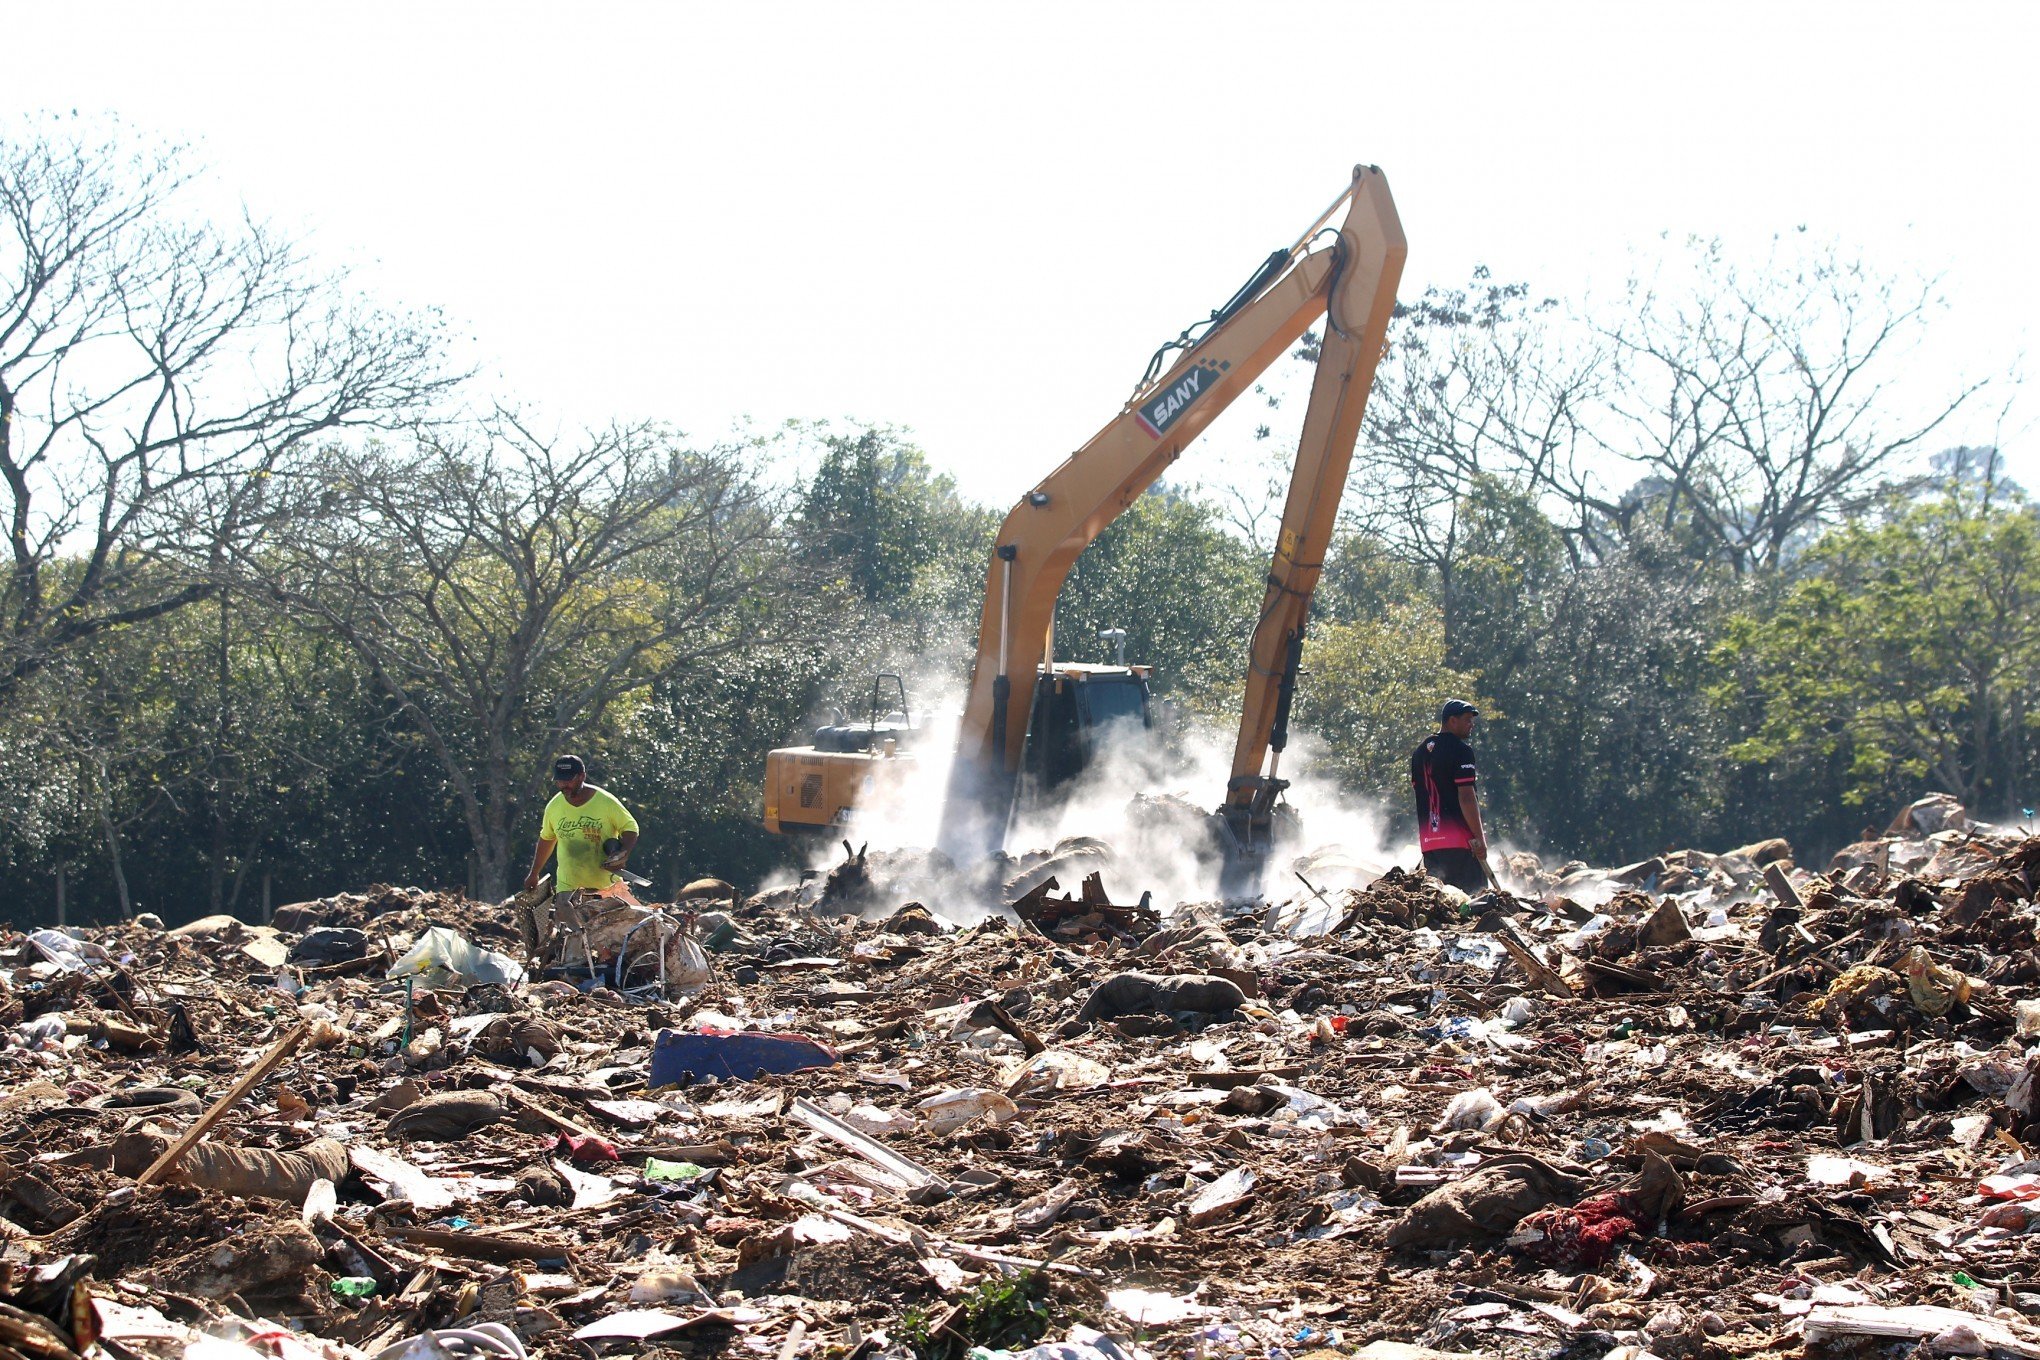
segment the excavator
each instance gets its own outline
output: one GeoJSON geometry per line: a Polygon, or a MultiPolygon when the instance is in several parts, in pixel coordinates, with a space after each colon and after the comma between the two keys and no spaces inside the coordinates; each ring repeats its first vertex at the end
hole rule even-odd
{"type": "MultiPolygon", "coordinates": [[[[1230,862],[1264,860],[1276,841],[1287,781],[1279,777],[1311,600],[1320,576],[1408,250],[1387,181],[1378,168],[1362,165],[1334,202],[1287,248],[1275,251],[1221,308],[1158,350],[1129,401],[1109,423],[1026,494],[1005,518],[991,553],[975,659],[942,811],[939,846],[958,862],[1000,849],[1023,784],[1043,794],[1072,777],[1094,756],[1109,724],[1154,725],[1146,667],[1081,664],[1053,660],[1053,616],[1062,585],[1083,549],[1144,493],[1218,415],[1322,318],[1322,339],[1284,510],[1252,639],[1231,777],[1212,821],[1230,862]],[[1016,677],[1031,686],[1015,696],[1016,677]]],[[[774,750],[767,757],[764,821],[772,831],[839,830],[854,822],[857,804],[915,754],[915,728],[896,677],[880,677],[866,721],[823,726],[812,745],[774,750]]]]}

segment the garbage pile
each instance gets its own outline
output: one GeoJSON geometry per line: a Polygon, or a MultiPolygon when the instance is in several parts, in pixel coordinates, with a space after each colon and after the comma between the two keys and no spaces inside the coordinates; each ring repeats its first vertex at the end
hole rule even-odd
{"type": "Polygon", "coordinates": [[[2040,911],[2040,838],[1978,824],[1940,795],[1821,866],[1798,865],[1780,840],[1605,869],[1513,859],[1498,890],[1471,899],[1405,868],[1276,901],[1163,906],[1144,900],[1136,869],[1087,852],[1074,875],[1018,874],[1013,908],[959,929],[942,901],[893,901],[856,854],[856,912],[818,886],[739,900],[720,888],[630,912],[382,889],[284,908],[262,927],[223,918],[0,936],[0,1358],[509,1357],[639,1354],[1127,1360],[1174,1355],[1416,1360],[1433,1353],[1671,1360],[1827,1351],[2040,1356],[2040,911]]]}

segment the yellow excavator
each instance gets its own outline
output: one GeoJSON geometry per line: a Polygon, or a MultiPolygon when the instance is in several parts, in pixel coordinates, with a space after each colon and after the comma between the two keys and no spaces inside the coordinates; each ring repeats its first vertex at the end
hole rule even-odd
{"type": "MultiPolygon", "coordinates": [[[[1150,487],[1196,436],[1322,317],[1324,334],[1250,657],[1232,772],[1217,819],[1228,853],[1250,860],[1267,852],[1285,782],[1279,775],[1311,598],[1320,576],[1408,248],[1386,180],[1376,167],[1359,166],[1339,198],[1291,245],[1272,254],[1223,307],[1156,353],[1142,382],[1119,415],[1026,494],[1006,517],[992,549],[975,661],[942,813],[941,847],[957,859],[1000,849],[1024,775],[1036,789],[1049,790],[1084,767],[1109,723],[1154,724],[1145,667],[1056,662],[1051,655],[1055,601],[1082,549],[1150,487]],[[1015,702],[1014,678],[1032,681],[1015,702]]],[[[812,745],[774,750],[767,757],[764,824],[773,831],[838,830],[854,824],[858,804],[914,753],[915,728],[896,677],[879,678],[865,722],[823,726],[812,745]]]]}

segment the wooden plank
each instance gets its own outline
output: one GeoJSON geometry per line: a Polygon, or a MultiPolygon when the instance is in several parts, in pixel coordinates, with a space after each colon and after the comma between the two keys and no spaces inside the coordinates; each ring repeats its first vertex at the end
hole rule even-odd
{"type": "Polygon", "coordinates": [[[250,1069],[150,1166],[137,1179],[138,1186],[152,1184],[174,1166],[227,1112],[256,1086],[274,1072],[309,1036],[311,1027],[309,1022],[301,1024],[276,1041],[257,1063],[250,1069]]]}
{"type": "Polygon", "coordinates": [[[688,1161],[705,1166],[726,1164],[738,1160],[738,1149],[727,1141],[697,1144],[637,1144],[618,1149],[621,1159],[653,1157],[665,1160],[688,1161]]]}
{"type": "Polygon", "coordinates": [[[1531,950],[1517,941],[1506,931],[1496,933],[1495,937],[1516,964],[1531,982],[1555,998],[1571,1000],[1575,995],[1570,987],[1557,972],[1537,958],[1531,950]]]}
{"type": "Polygon", "coordinates": [[[492,1261],[533,1260],[562,1258],[570,1255],[571,1245],[559,1241],[515,1236],[474,1233],[404,1225],[384,1225],[380,1231],[405,1241],[453,1255],[492,1261]]]}
{"type": "Polygon", "coordinates": [[[1186,1074],[1184,1078],[1190,1085],[1209,1088],[1228,1089],[1257,1083],[1264,1075],[1287,1081],[1302,1076],[1304,1069],[1299,1066],[1218,1071],[1197,1071],[1186,1074]]]}
{"type": "Polygon", "coordinates": [[[1804,904],[1800,894],[1776,861],[1764,866],[1763,875],[1766,883],[1778,901],[1783,905],[1794,908],[1801,908],[1804,904]]]}
{"type": "Polygon", "coordinates": [[[823,1215],[846,1226],[918,1253],[925,1252],[1024,1269],[1041,1270],[1087,1278],[1106,1278],[1105,1272],[1060,1261],[1048,1261],[1002,1253],[879,1223],[846,1210],[823,1208],[823,1215]]]}
{"type": "Polygon", "coordinates": [[[514,1086],[505,1085],[501,1090],[518,1107],[535,1115],[559,1131],[577,1138],[590,1139],[605,1143],[613,1141],[586,1125],[555,1112],[525,1095],[514,1086]]]}

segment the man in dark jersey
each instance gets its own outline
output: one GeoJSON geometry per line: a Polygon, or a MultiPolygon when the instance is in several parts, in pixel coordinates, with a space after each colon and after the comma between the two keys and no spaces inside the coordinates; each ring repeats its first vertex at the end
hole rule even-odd
{"type": "Polygon", "coordinates": [[[1486,888],[1486,844],[1476,796],[1475,754],[1468,742],[1478,710],[1464,700],[1450,699],[1442,705],[1439,717],[1440,731],[1426,738],[1411,755],[1410,769],[1424,863],[1427,873],[1472,895],[1486,888]]]}

